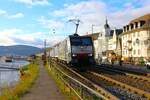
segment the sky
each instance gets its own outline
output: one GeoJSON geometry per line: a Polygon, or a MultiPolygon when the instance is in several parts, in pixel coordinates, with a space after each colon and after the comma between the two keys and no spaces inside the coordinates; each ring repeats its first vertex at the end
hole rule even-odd
{"type": "Polygon", "coordinates": [[[57,43],[61,41],[69,35],[73,34],[75,31],[75,25],[73,22],[69,22],[70,19],[79,19],[82,21],[79,25],[78,33],[79,35],[83,35],[88,33],[90,34],[92,29],[92,25],[94,25],[93,30],[95,32],[101,32],[105,23],[106,18],[107,16],[108,22],[112,28],[121,28],[135,18],[150,13],[150,0],[0,0],[0,46],[17,45],[29,45],[38,47],[42,48],[44,43],[43,43],[45,39],[47,40],[47,44],[48,46],[52,46],[57,43]]]}

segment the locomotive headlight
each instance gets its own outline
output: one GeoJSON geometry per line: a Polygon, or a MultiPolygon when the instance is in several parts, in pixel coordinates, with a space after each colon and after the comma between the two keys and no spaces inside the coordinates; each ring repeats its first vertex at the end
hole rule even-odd
{"type": "Polygon", "coordinates": [[[78,56],[76,54],[72,54],[73,58],[74,57],[78,56]]]}
{"type": "Polygon", "coordinates": [[[93,56],[93,54],[91,53],[89,54],[87,55],[89,56],[93,56]]]}

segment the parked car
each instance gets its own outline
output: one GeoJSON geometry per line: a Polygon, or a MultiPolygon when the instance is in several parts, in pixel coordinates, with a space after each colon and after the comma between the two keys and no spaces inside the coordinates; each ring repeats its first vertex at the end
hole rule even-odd
{"type": "Polygon", "coordinates": [[[145,63],[146,66],[149,70],[150,68],[150,61],[149,61],[145,63]]]}

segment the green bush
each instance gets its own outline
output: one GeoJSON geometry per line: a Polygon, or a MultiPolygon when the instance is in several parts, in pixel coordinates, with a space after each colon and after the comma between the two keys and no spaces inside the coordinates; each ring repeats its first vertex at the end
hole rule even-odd
{"type": "Polygon", "coordinates": [[[140,65],[142,65],[142,67],[145,63],[144,58],[142,56],[140,59],[140,65]]]}

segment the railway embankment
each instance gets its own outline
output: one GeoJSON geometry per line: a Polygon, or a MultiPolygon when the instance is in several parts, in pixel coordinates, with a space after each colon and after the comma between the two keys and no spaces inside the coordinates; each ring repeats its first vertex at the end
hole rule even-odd
{"type": "Polygon", "coordinates": [[[34,61],[34,63],[32,63],[26,66],[21,69],[20,70],[20,80],[14,87],[6,88],[4,89],[0,97],[0,100],[20,100],[21,97],[26,93],[28,93],[37,77],[39,72],[39,66],[38,68],[39,64],[36,62],[38,61],[34,61]]]}

